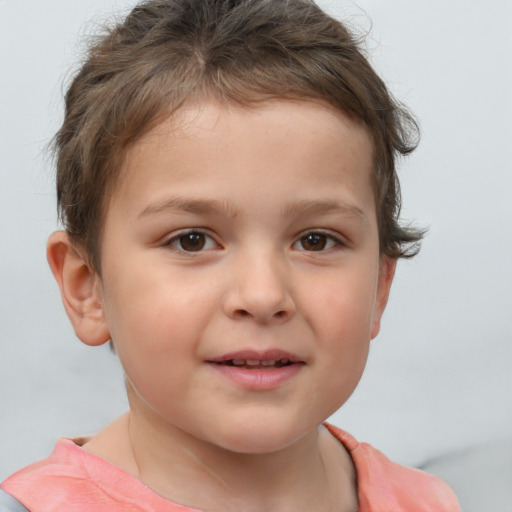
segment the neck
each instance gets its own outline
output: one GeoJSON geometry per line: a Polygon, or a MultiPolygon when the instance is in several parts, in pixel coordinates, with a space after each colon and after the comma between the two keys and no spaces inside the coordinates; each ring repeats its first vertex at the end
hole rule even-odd
{"type": "Polygon", "coordinates": [[[351,512],[357,509],[356,476],[350,457],[340,443],[323,427],[314,430],[295,443],[283,449],[272,453],[248,454],[232,452],[196,438],[164,421],[155,415],[141,414],[133,410],[99,434],[86,448],[121,467],[139,479],[151,489],[172,502],[206,512],[259,512],[263,511],[282,512],[351,512]],[[117,445],[117,455],[112,449],[117,445]]]}

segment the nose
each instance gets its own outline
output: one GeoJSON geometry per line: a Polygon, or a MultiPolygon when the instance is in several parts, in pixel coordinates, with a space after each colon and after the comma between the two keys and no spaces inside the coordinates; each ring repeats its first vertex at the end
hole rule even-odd
{"type": "Polygon", "coordinates": [[[231,319],[249,319],[262,324],[278,324],[288,321],[294,316],[296,309],[289,285],[290,281],[285,263],[277,256],[261,254],[255,257],[246,258],[242,257],[235,263],[231,277],[231,285],[224,298],[224,311],[231,319]]]}

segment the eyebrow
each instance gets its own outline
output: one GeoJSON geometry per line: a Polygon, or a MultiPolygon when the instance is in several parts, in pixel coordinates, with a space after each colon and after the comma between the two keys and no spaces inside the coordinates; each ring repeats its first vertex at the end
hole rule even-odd
{"type": "Polygon", "coordinates": [[[226,200],[224,201],[203,199],[172,197],[148,206],[139,214],[139,218],[167,211],[171,211],[177,213],[189,213],[203,215],[217,213],[223,213],[227,216],[235,218],[238,215],[239,211],[232,203],[226,200]]]}
{"type": "MultiPolygon", "coordinates": [[[[239,209],[228,200],[218,200],[177,197],[172,197],[148,206],[139,214],[139,218],[168,211],[180,214],[190,213],[199,215],[216,214],[223,214],[229,217],[235,218],[239,213],[239,209]]],[[[292,202],[286,205],[283,209],[282,217],[315,216],[333,214],[339,214],[350,218],[354,218],[362,222],[366,222],[367,218],[363,210],[356,206],[330,199],[321,199],[319,200],[301,200],[292,202]]]]}
{"type": "Polygon", "coordinates": [[[285,207],[283,213],[285,217],[294,216],[315,216],[331,214],[340,214],[346,217],[355,218],[366,223],[367,217],[363,210],[357,206],[329,199],[319,200],[301,200],[291,203],[285,207]]]}

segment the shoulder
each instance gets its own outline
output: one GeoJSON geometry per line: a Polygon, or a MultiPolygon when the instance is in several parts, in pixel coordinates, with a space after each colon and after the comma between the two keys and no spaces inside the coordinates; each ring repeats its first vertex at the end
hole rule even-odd
{"type": "Polygon", "coordinates": [[[17,499],[33,512],[44,511],[63,510],[68,508],[74,510],[82,510],[76,501],[97,494],[97,487],[91,479],[82,455],[82,449],[69,439],[61,439],[57,443],[53,452],[49,457],[18,471],[9,477],[2,483],[1,488],[17,499]]]}
{"type": "Polygon", "coordinates": [[[60,439],[50,457],[27,467],[13,474],[2,483],[1,488],[17,499],[32,512],[61,512],[65,510],[69,512],[110,512],[114,510],[126,512],[190,512],[190,509],[173,504],[154,493],[135,478],[112,464],[83,450],[70,439],[60,439]]]}
{"type": "Polygon", "coordinates": [[[392,462],[382,453],[367,443],[360,443],[349,434],[331,425],[325,424],[328,429],[345,447],[349,451],[357,471],[359,504],[361,512],[460,512],[458,502],[453,492],[446,483],[439,478],[416,469],[408,467],[392,462]]]}

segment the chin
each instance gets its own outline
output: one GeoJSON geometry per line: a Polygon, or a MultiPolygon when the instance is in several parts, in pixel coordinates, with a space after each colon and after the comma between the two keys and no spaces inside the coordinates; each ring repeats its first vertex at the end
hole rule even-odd
{"type": "Polygon", "coordinates": [[[290,446],[316,429],[316,427],[307,429],[305,428],[301,429],[296,425],[289,426],[284,422],[275,420],[253,422],[247,425],[242,425],[233,423],[225,430],[221,431],[213,440],[210,431],[210,441],[222,448],[233,453],[243,454],[260,455],[278,452],[290,446]]]}

